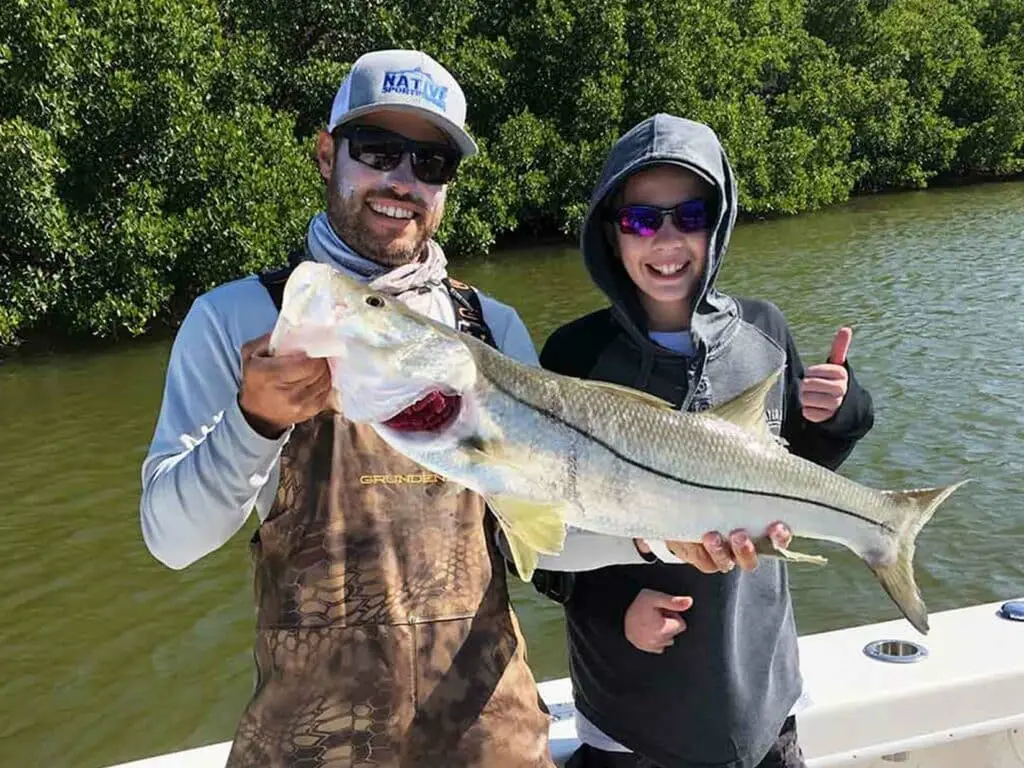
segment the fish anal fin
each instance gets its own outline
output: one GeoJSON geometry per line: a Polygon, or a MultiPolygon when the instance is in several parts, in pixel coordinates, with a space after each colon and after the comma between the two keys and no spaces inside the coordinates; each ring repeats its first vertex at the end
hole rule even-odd
{"type": "Polygon", "coordinates": [[[488,496],[486,500],[505,533],[518,574],[523,581],[530,581],[537,564],[537,553],[558,554],[563,548],[566,532],[560,505],[540,503],[509,496],[488,496]]]}
{"type": "Polygon", "coordinates": [[[766,536],[756,538],[752,539],[756,551],[759,555],[766,556],[775,556],[783,558],[790,562],[794,563],[809,564],[823,566],[827,564],[828,560],[826,557],[802,553],[787,549],[777,547],[771,539],[766,536]]]}

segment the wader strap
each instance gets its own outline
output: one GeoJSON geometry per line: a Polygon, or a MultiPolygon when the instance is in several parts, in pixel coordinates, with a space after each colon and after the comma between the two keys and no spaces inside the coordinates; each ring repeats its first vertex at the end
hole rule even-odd
{"type": "Polygon", "coordinates": [[[276,309],[280,311],[283,301],[283,294],[286,282],[294,269],[305,257],[305,251],[301,248],[288,253],[288,266],[258,274],[258,278],[268,293],[276,309]]]}
{"type": "Polygon", "coordinates": [[[498,347],[489,328],[484,320],[482,308],[478,293],[472,286],[450,278],[444,278],[442,282],[448,291],[452,301],[455,312],[457,330],[470,334],[494,348],[498,347]]]}

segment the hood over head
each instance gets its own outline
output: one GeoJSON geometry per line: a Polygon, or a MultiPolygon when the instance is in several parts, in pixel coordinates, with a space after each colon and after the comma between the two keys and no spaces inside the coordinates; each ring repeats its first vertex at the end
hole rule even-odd
{"type": "Polygon", "coordinates": [[[672,164],[692,171],[709,183],[715,191],[714,223],[709,234],[705,272],[697,294],[691,328],[695,343],[713,346],[731,325],[736,315],[735,303],[714,289],[714,283],[721,266],[736,219],[738,198],[735,178],[723,148],[715,132],[705,124],[660,112],[640,122],[619,139],[610,152],[594,189],[581,231],[581,247],[586,267],[595,283],[609,298],[620,320],[634,336],[647,344],[645,317],[635,287],[626,272],[615,249],[607,217],[613,198],[628,177],[643,169],[660,164],[672,164]]]}

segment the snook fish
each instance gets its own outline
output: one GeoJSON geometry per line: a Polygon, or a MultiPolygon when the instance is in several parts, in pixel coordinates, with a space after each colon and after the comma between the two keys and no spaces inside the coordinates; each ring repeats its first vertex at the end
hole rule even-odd
{"type": "MultiPolygon", "coordinates": [[[[339,408],[349,420],[370,424],[391,447],[429,470],[483,495],[505,532],[520,579],[529,580],[537,566],[537,552],[556,554],[562,549],[567,525],[615,536],[699,541],[704,531],[746,529],[760,539],[759,550],[770,546],[762,534],[775,520],[787,523],[795,537],[831,542],[848,548],[862,559],[909,622],[922,634],[928,631],[927,610],[914,579],[915,538],[939,505],[965,481],[941,487],[905,490],[875,490],[792,454],[767,429],[764,400],[780,370],[730,401],[704,413],[681,412],[647,394],[614,385],[565,377],[517,362],[477,340],[434,321],[322,264],[302,263],[285,287],[283,307],[271,339],[271,350],[329,358],[339,408]],[[399,428],[400,414],[426,397],[441,401],[440,418],[428,431],[399,428]]],[[[773,553],[794,561],[824,564],[825,558],[779,549],[773,553]]]]}

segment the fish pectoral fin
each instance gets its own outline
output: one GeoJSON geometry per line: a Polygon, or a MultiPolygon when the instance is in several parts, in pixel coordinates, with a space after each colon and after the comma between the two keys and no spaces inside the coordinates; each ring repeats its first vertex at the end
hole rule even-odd
{"type": "Polygon", "coordinates": [[[486,464],[503,465],[517,470],[520,466],[506,454],[504,441],[499,439],[486,439],[476,434],[459,440],[458,447],[475,464],[486,464]]]}
{"type": "Polygon", "coordinates": [[[667,401],[645,392],[621,385],[595,380],[579,380],[586,386],[605,390],[646,404],[665,409],[674,410],[673,405],[667,401]]]}
{"type": "Polygon", "coordinates": [[[730,400],[712,407],[703,413],[732,423],[757,436],[785,445],[786,440],[772,434],[768,426],[766,415],[766,400],[768,394],[777,381],[782,372],[781,368],[730,400]]]}
{"type": "Polygon", "coordinates": [[[529,582],[537,566],[537,553],[558,554],[563,548],[566,532],[560,505],[540,503],[509,496],[489,496],[485,499],[505,533],[518,574],[523,581],[529,582]]]}
{"type": "Polygon", "coordinates": [[[767,536],[763,536],[758,538],[752,539],[756,552],[760,555],[781,557],[790,562],[797,563],[810,564],[822,566],[826,565],[828,561],[826,557],[802,553],[783,548],[777,547],[773,541],[767,536]]]}

